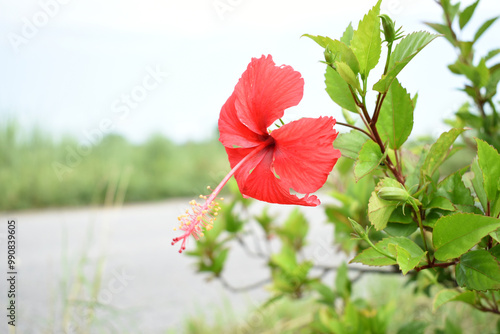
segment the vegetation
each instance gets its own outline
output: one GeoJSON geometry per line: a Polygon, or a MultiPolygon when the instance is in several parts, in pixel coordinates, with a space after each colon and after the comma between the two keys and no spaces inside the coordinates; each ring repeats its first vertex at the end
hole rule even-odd
{"type": "Polygon", "coordinates": [[[3,123],[0,129],[0,181],[4,190],[0,195],[0,210],[16,210],[34,208],[87,205],[105,203],[107,190],[118,186],[125,187],[124,202],[149,201],[181,196],[196,197],[209,185],[213,185],[228,168],[226,153],[215,137],[205,142],[189,142],[182,144],[176,144],[161,135],[154,135],[142,144],[133,144],[121,135],[113,134],[107,135],[98,143],[88,148],[81,147],[79,142],[73,136],[66,136],[56,142],[47,132],[37,128],[24,132],[16,122],[11,120],[3,123]]]}

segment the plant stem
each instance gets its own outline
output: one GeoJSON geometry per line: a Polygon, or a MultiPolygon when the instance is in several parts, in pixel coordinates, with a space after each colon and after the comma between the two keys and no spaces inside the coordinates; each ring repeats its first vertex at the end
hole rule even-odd
{"type": "Polygon", "coordinates": [[[426,255],[429,266],[432,263],[430,257],[424,230],[421,217],[420,210],[412,198],[410,198],[410,201],[413,208],[417,217],[417,219],[421,235],[426,252],[426,255]]]}
{"type": "Polygon", "coordinates": [[[370,139],[374,140],[373,136],[371,134],[364,130],[356,126],[346,123],[337,121],[336,124],[348,127],[354,129],[363,133],[369,137],[370,139]]]}
{"type": "Polygon", "coordinates": [[[364,239],[373,249],[382,255],[383,255],[395,261],[397,261],[395,257],[394,257],[390,254],[383,251],[374,245],[368,237],[367,235],[364,239]]]}
{"type": "Polygon", "coordinates": [[[454,262],[438,263],[430,263],[430,264],[415,268],[416,271],[420,271],[426,269],[432,268],[439,267],[443,268],[451,266],[456,264],[456,261],[452,261],[454,262]]]}

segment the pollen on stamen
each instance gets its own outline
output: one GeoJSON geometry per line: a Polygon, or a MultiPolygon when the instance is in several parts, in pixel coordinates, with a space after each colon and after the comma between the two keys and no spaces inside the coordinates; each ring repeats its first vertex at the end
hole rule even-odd
{"type": "Polygon", "coordinates": [[[178,242],[182,241],[179,253],[182,253],[186,248],[186,244],[187,238],[191,235],[197,240],[204,236],[204,231],[212,230],[215,219],[216,220],[214,216],[218,216],[218,211],[221,209],[219,203],[215,202],[215,197],[213,193],[210,197],[202,195],[198,197],[205,199],[205,203],[201,204],[193,200],[188,203],[191,205],[191,210],[187,209],[185,214],[178,215],[178,219],[180,223],[177,229],[184,231],[184,234],[173,239],[171,244],[173,245],[178,242]]]}

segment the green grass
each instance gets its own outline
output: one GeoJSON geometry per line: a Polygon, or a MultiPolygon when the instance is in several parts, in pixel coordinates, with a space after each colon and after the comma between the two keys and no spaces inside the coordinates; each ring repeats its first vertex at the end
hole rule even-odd
{"type": "Polygon", "coordinates": [[[54,140],[50,134],[38,128],[25,131],[19,127],[15,121],[7,121],[0,125],[0,182],[3,190],[0,195],[0,211],[34,208],[88,205],[104,203],[106,199],[106,190],[113,187],[121,179],[127,179],[126,192],[123,201],[128,202],[149,201],[181,196],[196,197],[201,193],[206,193],[206,185],[214,187],[230,169],[224,149],[215,137],[205,142],[189,142],[182,144],[176,144],[161,135],[153,135],[143,144],[133,144],[120,135],[112,134],[106,136],[98,143],[90,148],[88,155],[78,154],[79,143],[73,136],[66,136],[59,140],[54,140]]]}

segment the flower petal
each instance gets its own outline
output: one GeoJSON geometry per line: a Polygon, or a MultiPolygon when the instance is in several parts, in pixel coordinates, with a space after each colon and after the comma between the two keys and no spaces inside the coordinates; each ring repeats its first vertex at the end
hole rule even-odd
{"type": "Polygon", "coordinates": [[[337,131],[332,128],[335,124],[335,119],[331,117],[322,117],[318,118],[304,118],[289,123],[272,132],[271,135],[275,140],[274,160],[273,165],[274,170],[283,182],[289,187],[300,193],[308,194],[314,192],[323,186],[326,181],[328,176],[338,159],[341,155],[339,150],[333,148],[333,142],[337,135],[337,131]]]}
{"type": "MultiPolygon", "coordinates": [[[[283,182],[275,176],[271,169],[274,153],[273,144],[255,156],[246,163],[234,174],[241,193],[245,196],[272,203],[283,204],[290,204],[308,206],[316,206],[320,204],[319,200],[315,195],[310,196],[308,195],[303,198],[299,198],[295,195],[290,194],[287,184],[283,182]]],[[[252,150],[250,149],[243,149],[238,148],[234,149],[226,149],[232,166],[236,164],[244,155],[252,150]]]]}
{"type": "Polygon", "coordinates": [[[268,127],[273,124],[276,120],[282,117],[285,109],[297,105],[302,98],[304,82],[299,72],[294,71],[292,67],[288,66],[276,66],[270,55],[266,57],[264,56],[258,59],[254,57],[234,89],[236,97],[235,105],[239,118],[244,125],[256,133],[266,135],[268,127]]]}
{"type": "Polygon", "coordinates": [[[256,133],[246,127],[238,118],[235,106],[235,93],[233,93],[222,107],[219,118],[218,124],[220,136],[219,141],[226,147],[233,147],[234,145],[242,147],[253,147],[259,145],[262,141],[262,135],[256,133]]]}

